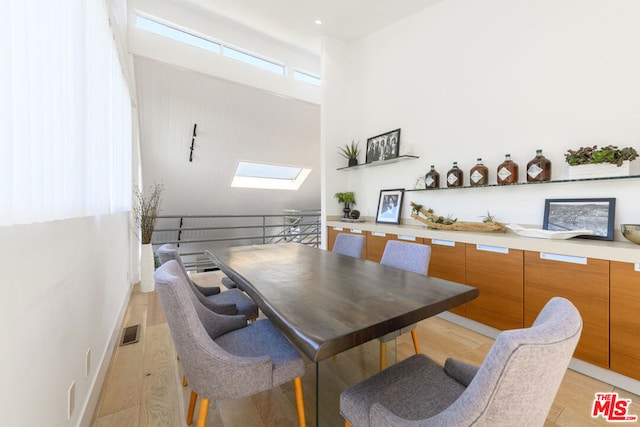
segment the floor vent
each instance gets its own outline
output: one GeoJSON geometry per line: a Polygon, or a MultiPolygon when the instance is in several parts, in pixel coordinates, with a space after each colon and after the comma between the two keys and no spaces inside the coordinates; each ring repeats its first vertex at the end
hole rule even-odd
{"type": "Polygon", "coordinates": [[[120,346],[131,344],[138,342],[139,338],[140,325],[130,326],[125,328],[123,332],[121,341],[120,346]]]}

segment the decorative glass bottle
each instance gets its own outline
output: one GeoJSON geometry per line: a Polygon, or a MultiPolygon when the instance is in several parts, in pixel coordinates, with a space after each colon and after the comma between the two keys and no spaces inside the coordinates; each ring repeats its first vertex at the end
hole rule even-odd
{"type": "Polygon", "coordinates": [[[425,188],[428,189],[432,189],[439,188],[440,185],[439,180],[440,177],[438,172],[435,169],[434,165],[430,165],[430,170],[425,176],[425,188]]]}
{"type": "Polygon", "coordinates": [[[518,182],[518,166],[511,158],[510,154],[505,154],[505,161],[498,166],[497,171],[497,182],[499,185],[508,184],[513,184],[518,182]]]}
{"type": "Polygon", "coordinates": [[[477,163],[470,171],[470,186],[482,186],[488,184],[488,169],[482,162],[482,158],[477,158],[477,163]]]}
{"type": "Polygon", "coordinates": [[[447,187],[463,187],[463,171],[457,166],[457,162],[453,162],[453,166],[447,173],[447,187]]]}
{"type": "Polygon", "coordinates": [[[527,175],[526,173],[527,182],[536,182],[549,181],[551,178],[551,161],[544,157],[541,149],[536,149],[536,157],[529,161],[527,165],[527,175]]]}

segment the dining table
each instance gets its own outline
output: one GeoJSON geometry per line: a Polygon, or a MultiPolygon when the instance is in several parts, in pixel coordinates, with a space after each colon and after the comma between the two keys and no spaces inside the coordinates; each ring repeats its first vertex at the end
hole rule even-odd
{"type": "MultiPolygon", "coordinates": [[[[479,296],[477,288],[388,266],[364,259],[347,256],[298,243],[281,243],[220,248],[205,251],[215,265],[253,299],[264,314],[298,349],[319,367],[319,362],[440,313],[470,301],[479,296]]],[[[320,393],[316,390],[316,406],[320,393]]],[[[321,381],[317,378],[316,389],[321,381]]]]}

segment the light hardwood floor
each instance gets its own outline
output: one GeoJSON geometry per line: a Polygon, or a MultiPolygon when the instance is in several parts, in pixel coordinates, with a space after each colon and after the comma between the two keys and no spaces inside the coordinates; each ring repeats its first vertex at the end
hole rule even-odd
{"type": "MultiPolygon", "coordinates": [[[[136,286],[132,294],[122,327],[141,324],[140,342],[115,348],[94,417],[92,427],[186,426],[186,409],[190,390],[182,385],[182,373],[157,293],[141,294],[136,286]]],[[[293,385],[289,383],[275,389],[256,394],[252,397],[230,401],[211,402],[207,425],[228,427],[243,426],[297,426],[293,385]]],[[[617,391],[624,398],[632,399],[630,414],[640,415],[640,397],[569,369],[564,379],[547,419],[546,426],[584,426],[609,424],[601,418],[593,419],[590,415],[595,392],[617,391]]],[[[422,352],[441,363],[449,356],[480,365],[494,340],[438,318],[430,318],[419,323],[417,329],[422,352]]],[[[350,382],[365,359],[377,358],[376,346],[370,352],[364,346],[338,356],[337,361],[328,360],[322,373],[331,372],[334,382],[326,388],[339,388],[350,382]]],[[[308,425],[315,426],[315,365],[308,363],[303,386],[308,425]]],[[[413,354],[413,345],[409,334],[405,334],[397,340],[397,358],[401,360],[413,354]]],[[[327,425],[342,426],[336,401],[331,401],[327,406],[323,405],[321,411],[329,414],[330,421],[327,425]]],[[[213,272],[191,276],[201,285],[219,285],[221,273],[213,272]]],[[[367,376],[372,372],[359,372],[367,376]]],[[[376,366],[377,360],[368,365],[376,366]]]]}

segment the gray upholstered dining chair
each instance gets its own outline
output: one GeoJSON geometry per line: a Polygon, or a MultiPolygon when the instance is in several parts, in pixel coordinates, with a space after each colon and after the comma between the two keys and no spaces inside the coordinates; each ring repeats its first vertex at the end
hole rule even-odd
{"type": "Polygon", "coordinates": [[[358,258],[362,258],[362,254],[365,242],[365,236],[363,235],[346,233],[339,233],[336,238],[332,251],[333,252],[349,256],[358,258]]]}
{"type": "MultiPolygon", "coordinates": [[[[431,252],[431,247],[427,245],[415,243],[393,240],[389,240],[386,244],[380,263],[389,266],[420,274],[427,275],[431,252]]],[[[416,354],[420,353],[418,338],[415,330],[417,325],[413,324],[401,329],[385,335],[379,338],[380,342],[380,371],[386,367],[386,342],[390,341],[407,332],[411,332],[413,344],[416,354]]]]}
{"type": "Polygon", "coordinates": [[[185,375],[192,389],[187,417],[187,425],[192,423],[197,397],[201,396],[197,425],[205,427],[210,399],[237,399],[279,386],[293,379],[299,426],[305,426],[305,418],[301,378],[304,374],[305,366],[301,355],[273,324],[267,319],[262,319],[247,325],[244,316],[219,315],[203,306],[195,296],[178,263],[174,260],[170,260],[157,269],[154,276],[157,290],[185,375]]]}
{"type": "Polygon", "coordinates": [[[175,260],[181,268],[192,290],[198,299],[204,306],[217,313],[229,315],[240,314],[246,316],[247,319],[252,320],[258,318],[258,308],[253,300],[239,289],[230,289],[224,292],[220,292],[218,287],[218,293],[206,295],[206,287],[201,287],[194,283],[189,277],[179,254],[173,245],[165,244],[158,248],[157,253],[162,265],[170,260],[175,260]]]}
{"type": "Polygon", "coordinates": [[[583,320],[574,305],[567,299],[554,297],[547,303],[530,328],[503,331],[499,334],[481,366],[477,367],[449,358],[443,367],[422,354],[413,356],[390,367],[344,391],[340,399],[340,411],[345,420],[345,426],[445,426],[449,427],[468,426],[543,426],[581,334],[583,320]]]}

